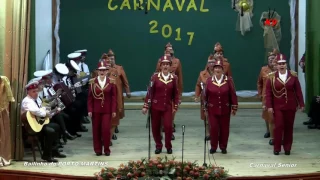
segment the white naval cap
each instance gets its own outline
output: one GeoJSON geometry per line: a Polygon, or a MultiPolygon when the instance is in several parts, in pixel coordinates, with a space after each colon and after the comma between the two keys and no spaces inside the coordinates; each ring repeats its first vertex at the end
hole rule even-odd
{"type": "Polygon", "coordinates": [[[34,76],[37,77],[44,77],[51,74],[52,72],[52,70],[46,70],[48,71],[44,70],[40,70],[35,72],[34,71],[34,76]]]}
{"type": "Polygon", "coordinates": [[[40,82],[42,79],[42,77],[36,77],[38,78],[34,78],[29,81],[28,84],[31,83],[36,82],[40,83],[40,82]]]}
{"type": "Polygon", "coordinates": [[[26,91],[27,90],[37,89],[39,84],[39,82],[37,81],[32,81],[34,82],[29,82],[25,87],[26,91]]]}
{"type": "Polygon", "coordinates": [[[81,53],[70,53],[69,55],[68,53],[68,58],[74,60],[78,60],[79,58],[79,61],[81,57],[81,53]]]}
{"type": "Polygon", "coordinates": [[[73,69],[74,68],[76,71],[80,71],[80,68],[76,62],[72,60],[70,60],[70,63],[73,69]]]}
{"type": "Polygon", "coordinates": [[[84,50],[78,50],[74,52],[76,53],[80,53],[87,52],[87,49],[82,49],[84,50]]]}
{"type": "Polygon", "coordinates": [[[69,72],[69,70],[65,64],[59,63],[55,65],[55,68],[57,72],[63,75],[67,75],[69,72]]]}

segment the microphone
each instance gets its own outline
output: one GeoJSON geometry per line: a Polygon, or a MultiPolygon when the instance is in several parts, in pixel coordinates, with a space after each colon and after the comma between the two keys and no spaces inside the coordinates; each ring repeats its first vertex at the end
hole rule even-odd
{"type": "MultiPolygon", "coordinates": [[[[182,169],[184,169],[184,161],[183,163],[184,157],[184,137],[185,129],[185,125],[182,125],[182,169]]],[[[184,173],[182,170],[182,180],[184,177],[184,173]]]]}
{"type": "Polygon", "coordinates": [[[185,125],[182,125],[182,132],[184,135],[185,131],[185,125]]]}
{"type": "Polygon", "coordinates": [[[147,3],[145,5],[145,14],[148,14],[148,10],[147,3]]]}
{"type": "Polygon", "coordinates": [[[139,2],[139,10],[142,10],[142,4],[141,0],[139,2]]]}
{"type": "Polygon", "coordinates": [[[201,84],[201,89],[203,90],[204,89],[203,82],[199,83],[201,84]]]}

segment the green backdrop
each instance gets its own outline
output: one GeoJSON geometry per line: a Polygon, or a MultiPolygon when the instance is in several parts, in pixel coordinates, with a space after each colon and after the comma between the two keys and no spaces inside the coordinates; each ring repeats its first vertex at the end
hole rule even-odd
{"type": "Polygon", "coordinates": [[[244,36],[235,30],[238,14],[232,9],[230,0],[196,0],[197,12],[193,8],[186,10],[190,0],[186,0],[183,8],[179,12],[176,3],[184,0],[171,0],[174,10],[167,8],[164,13],[162,9],[167,1],[161,0],[160,11],[155,10],[152,6],[148,14],[134,6],[134,0],[129,0],[131,11],[126,7],[120,10],[121,5],[125,0],[112,0],[111,6],[118,6],[116,10],[111,10],[107,7],[110,0],[95,0],[90,2],[86,0],[68,0],[61,2],[60,31],[60,49],[62,62],[67,59],[67,54],[79,49],[88,49],[87,62],[91,70],[95,69],[101,54],[112,48],[117,56],[117,64],[123,65],[128,77],[132,91],[146,90],[146,86],[151,75],[154,71],[158,58],[163,55],[165,43],[171,42],[175,50],[175,54],[181,61],[183,66],[184,86],[184,92],[194,91],[195,84],[200,71],[204,68],[208,57],[215,43],[219,41],[225,50],[225,56],[231,64],[237,90],[255,90],[257,78],[261,67],[265,61],[265,52],[263,38],[263,30],[258,23],[262,12],[275,8],[282,18],[282,37],[280,50],[289,57],[291,36],[290,29],[290,8],[287,0],[280,0],[255,1],[253,13],[254,13],[252,30],[244,36]],[[150,34],[150,21],[156,21],[158,33],[150,34]],[[166,36],[169,28],[165,28],[165,37],[162,36],[162,29],[164,25],[172,27],[172,33],[170,37],[166,36]],[[194,32],[192,44],[188,46],[189,38],[188,32],[194,32]],[[181,41],[176,40],[177,36],[176,29],[180,28],[181,41]],[[200,12],[200,9],[209,9],[209,12],[200,12]],[[203,2],[203,8],[200,7],[203,2]]]}
{"type": "Polygon", "coordinates": [[[320,8],[320,1],[318,0],[308,0],[307,3],[306,16],[307,14],[306,29],[306,87],[307,89],[306,94],[307,108],[309,108],[309,103],[311,102],[311,98],[316,95],[320,95],[320,81],[319,77],[320,67],[320,25],[319,19],[320,15],[319,6],[320,8]]]}

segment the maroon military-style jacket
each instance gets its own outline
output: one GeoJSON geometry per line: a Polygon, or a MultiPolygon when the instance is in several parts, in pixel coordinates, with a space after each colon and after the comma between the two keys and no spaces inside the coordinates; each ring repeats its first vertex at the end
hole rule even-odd
{"type": "Polygon", "coordinates": [[[179,95],[178,86],[177,84],[178,80],[177,76],[172,74],[170,75],[168,80],[167,81],[162,77],[161,73],[156,73],[151,77],[152,87],[149,88],[149,91],[146,96],[144,105],[143,107],[148,109],[148,101],[151,100],[151,105],[153,110],[164,111],[175,109],[176,110],[178,109],[179,99],[179,95]]]}
{"type": "Polygon", "coordinates": [[[238,106],[237,96],[232,78],[224,75],[223,79],[219,85],[213,77],[209,77],[206,82],[206,86],[205,91],[207,103],[208,113],[218,115],[222,115],[229,114],[231,113],[231,109],[233,110],[237,110],[238,106]]]}
{"type": "Polygon", "coordinates": [[[282,81],[279,77],[279,72],[277,71],[269,74],[269,77],[266,84],[266,107],[268,108],[272,108],[275,110],[296,110],[298,106],[302,107],[306,106],[304,104],[303,97],[300,84],[296,72],[288,70],[288,74],[287,77],[286,82],[282,82],[282,81]]]}
{"type": "Polygon", "coordinates": [[[109,114],[116,113],[117,111],[117,89],[115,83],[109,78],[105,77],[107,78],[105,86],[101,88],[98,82],[98,77],[95,78],[90,80],[87,105],[88,105],[88,112],[97,113],[102,113],[109,114]]]}
{"type": "MultiPolygon", "coordinates": [[[[177,76],[178,80],[177,81],[178,86],[177,86],[179,93],[180,97],[182,96],[183,90],[183,82],[182,67],[181,62],[178,58],[174,57],[172,59],[172,64],[170,70],[171,73],[177,76]]],[[[159,58],[156,69],[155,73],[156,72],[161,72],[160,63],[161,65],[161,61],[159,58]]]]}

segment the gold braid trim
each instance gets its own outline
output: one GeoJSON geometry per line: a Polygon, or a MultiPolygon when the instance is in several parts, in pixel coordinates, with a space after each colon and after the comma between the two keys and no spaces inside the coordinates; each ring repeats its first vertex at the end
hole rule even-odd
{"type": "Polygon", "coordinates": [[[274,97],[279,98],[280,98],[284,95],[285,95],[286,101],[287,103],[287,95],[286,97],[287,93],[287,90],[284,86],[281,90],[278,91],[278,89],[277,91],[274,85],[275,83],[275,76],[272,76],[271,78],[271,82],[272,90],[274,97]],[[278,95],[279,94],[281,95],[278,95]]]}
{"type": "Polygon", "coordinates": [[[104,96],[103,89],[104,89],[110,84],[108,83],[106,84],[104,88],[103,88],[101,93],[99,94],[96,93],[96,88],[95,87],[97,86],[96,83],[92,83],[91,86],[92,92],[94,93],[92,93],[95,99],[100,99],[101,101],[101,105],[103,108],[104,102],[104,96]]]}

